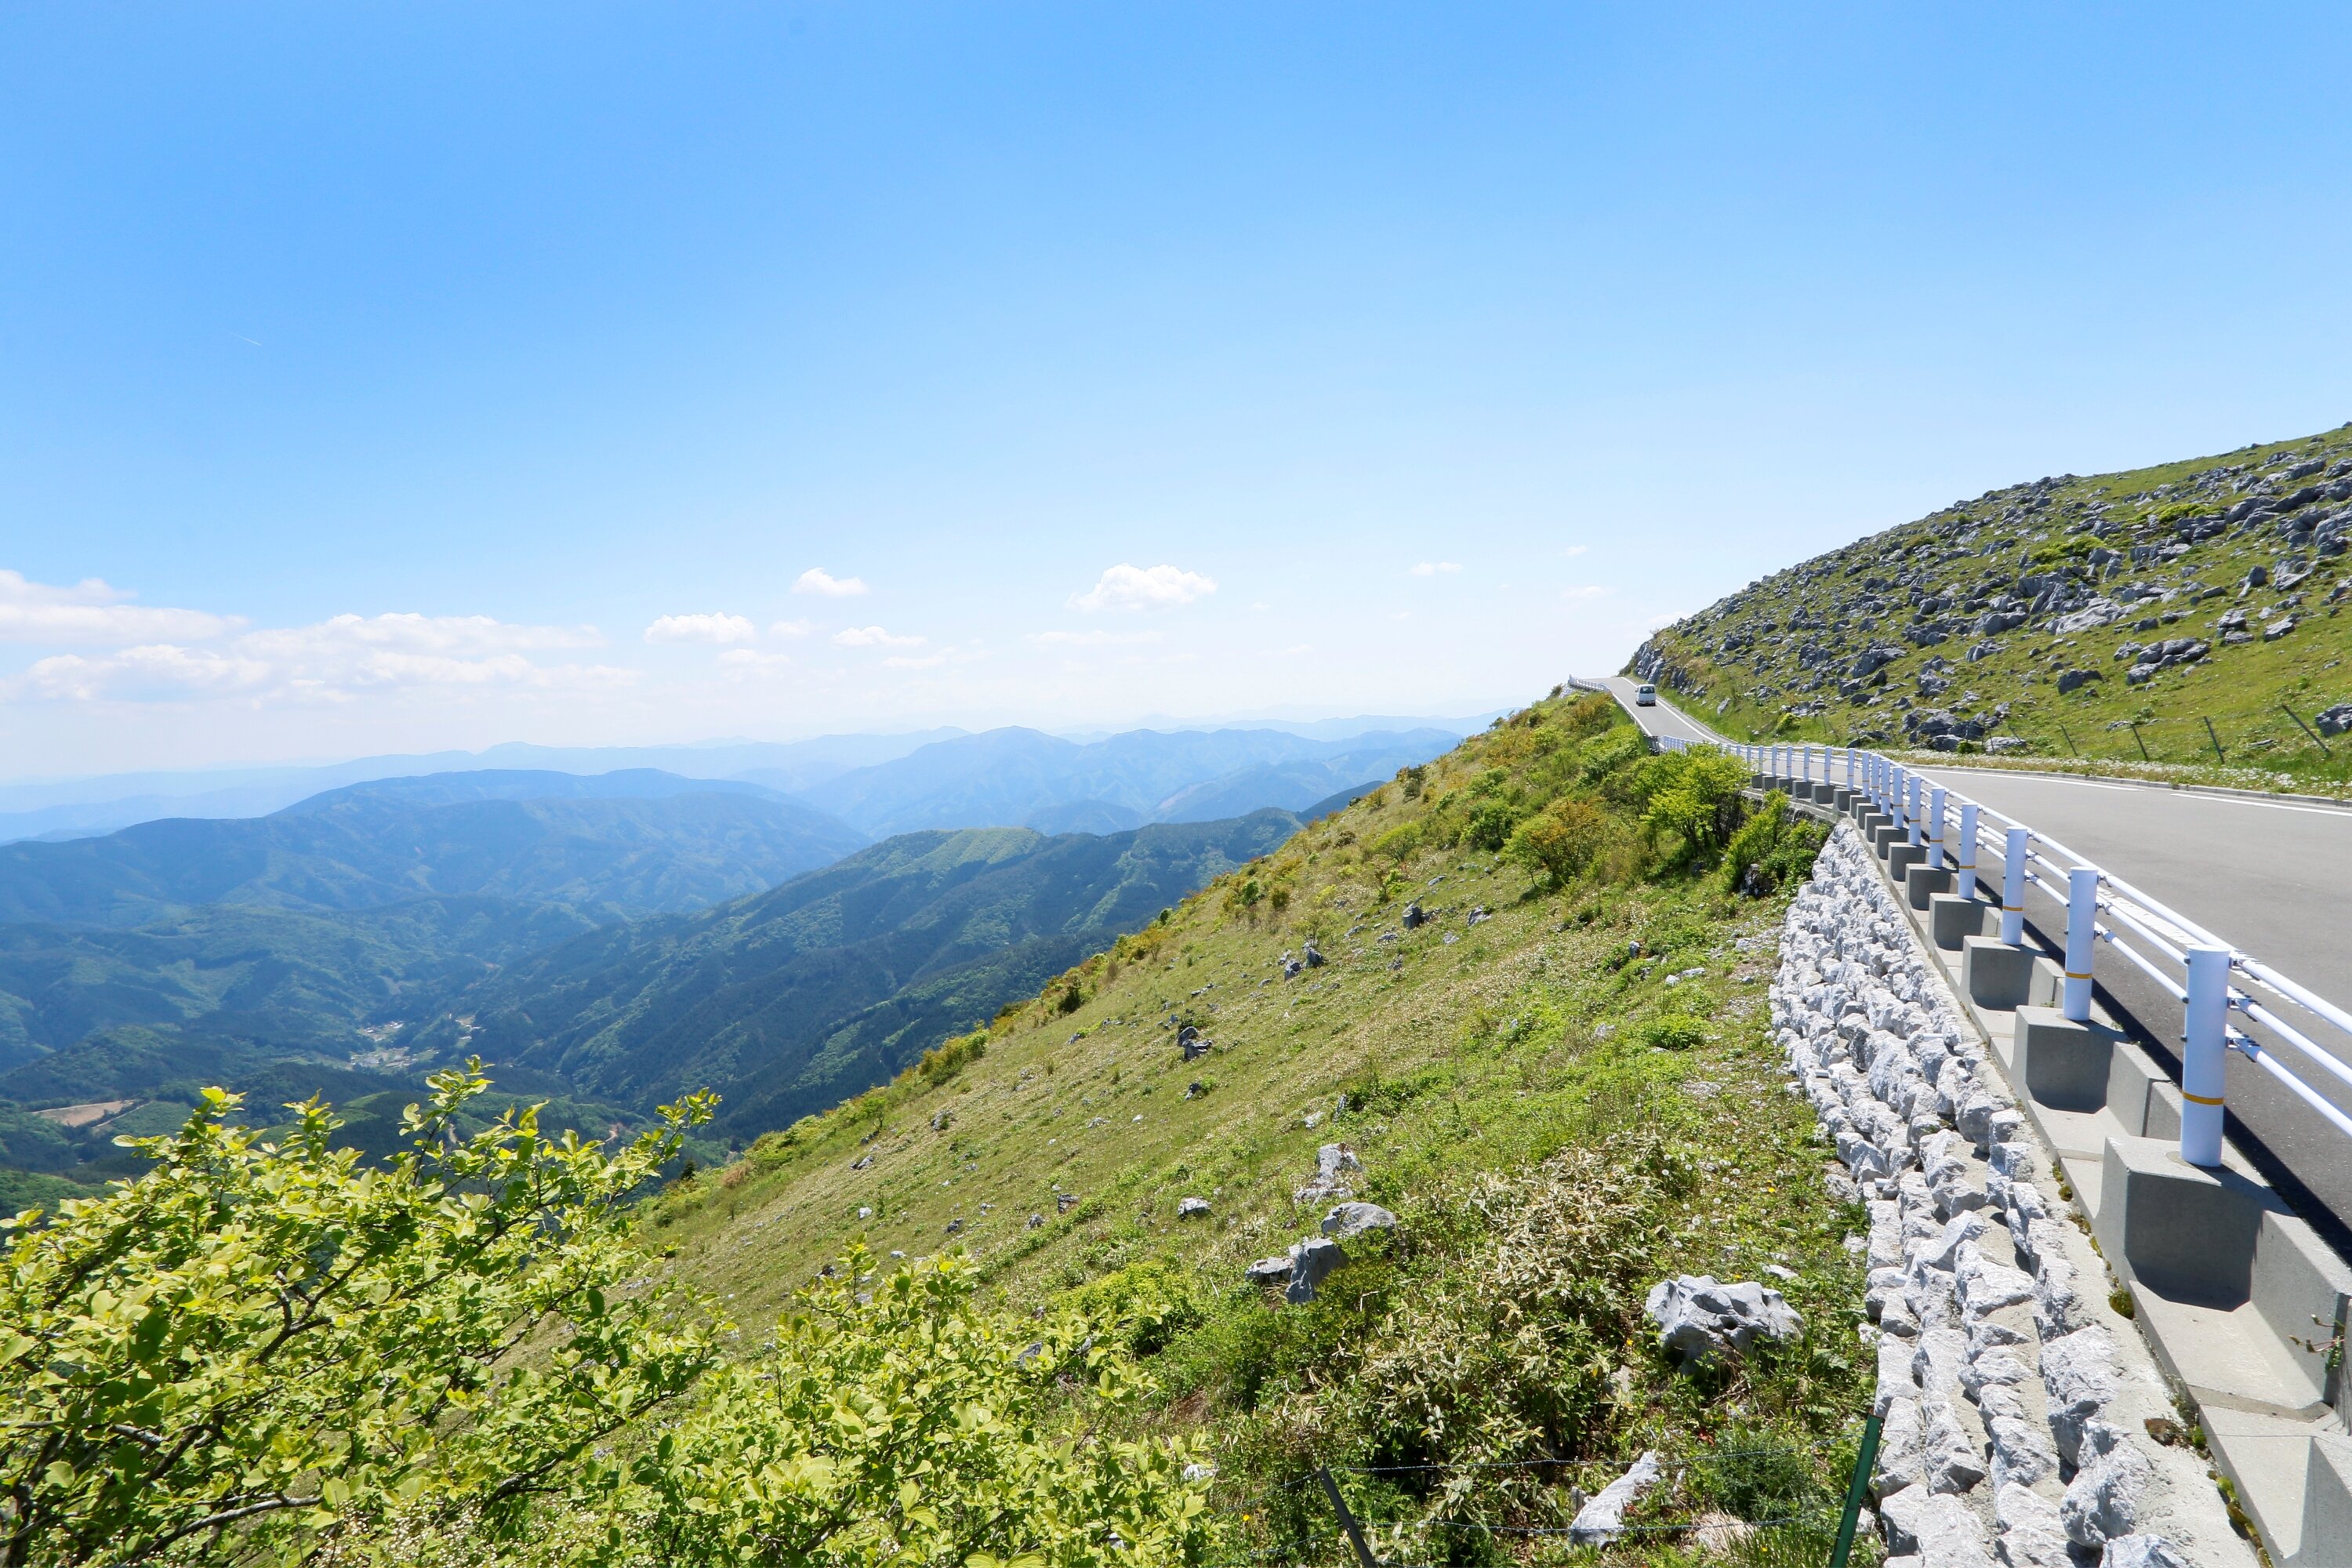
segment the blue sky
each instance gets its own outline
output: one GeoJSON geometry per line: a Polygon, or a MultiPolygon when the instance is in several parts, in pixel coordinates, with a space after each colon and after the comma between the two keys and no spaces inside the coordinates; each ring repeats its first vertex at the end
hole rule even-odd
{"type": "Polygon", "coordinates": [[[2231,447],[2349,418],[2345,58],[2352,19],[2341,7],[822,5],[16,6],[0,12],[0,773],[17,776],[493,743],[645,742],[958,723],[1115,724],[1150,716],[1476,711],[1620,664],[1647,627],[1791,561],[1997,484],[2231,447]]]}

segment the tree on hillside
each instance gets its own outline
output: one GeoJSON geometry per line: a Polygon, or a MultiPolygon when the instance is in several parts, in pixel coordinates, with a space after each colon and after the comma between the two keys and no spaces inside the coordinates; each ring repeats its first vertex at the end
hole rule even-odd
{"type": "Polygon", "coordinates": [[[379,1166],[335,1146],[336,1117],[313,1100],[275,1140],[237,1124],[238,1097],[215,1089],[176,1136],[138,1141],[156,1164],[142,1180],[0,1224],[0,1567],[320,1563],[654,1566],[1023,1562],[1034,1568],[1199,1563],[1214,1533],[1184,1442],[1115,1443],[1090,1426],[1123,1415],[1141,1390],[1130,1362],[1095,1344],[1085,1323],[1014,1323],[978,1310],[971,1266],[956,1259],[875,1279],[867,1257],[803,1297],[767,1345],[740,1364],[719,1360],[730,1327],[703,1300],[646,1282],[655,1265],[630,1240],[630,1203],[711,1110],[708,1096],[664,1110],[664,1126],[620,1150],[541,1135],[530,1110],[460,1138],[459,1113],[489,1086],[474,1064],[432,1079],[430,1100],[408,1111],[409,1148],[379,1166]]]}
{"type": "Polygon", "coordinates": [[[871,1258],[858,1251],[835,1278],[804,1292],[768,1352],[712,1374],[704,1399],[617,1477],[604,1509],[604,1531],[579,1556],[609,1568],[738,1568],[920,1563],[1031,1568],[1201,1563],[1214,1542],[1203,1467],[1185,1473],[1206,1456],[1192,1441],[1113,1441],[1089,1434],[1117,1415],[1130,1417],[1146,1386],[1126,1354],[1099,1346],[1085,1322],[1019,1322],[977,1310],[978,1270],[958,1257],[876,1279],[871,1258]]]}
{"type": "Polygon", "coordinates": [[[338,1119],[313,1099],[274,1142],[236,1122],[240,1097],[214,1089],[178,1134],[135,1142],[157,1163],[141,1180],[6,1221],[0,1311],[0,1565],[265,1560],[292,1555],[334,1530],[431,1500],[462,1502],[490,1521],[520,1512],[601,1441],[688,1389],[713,1360],[719,1324],[672,1312],[669,1293],[625,1291],[645,1259],[626,1245],[626,1200],[677,1151],[684,1128],[708,1119],[707,1096],[663,1110],[665,1125],[613,1154],[574,1134],[542,1138],[533,1110],[514,1111],[468,1139],[456,1131],[460,1110],[489,1086],[474,1063],[432,1079],[430,1100],[408,1111],[409,1149],[377,1167],[335,1143],[338,1119]]]}

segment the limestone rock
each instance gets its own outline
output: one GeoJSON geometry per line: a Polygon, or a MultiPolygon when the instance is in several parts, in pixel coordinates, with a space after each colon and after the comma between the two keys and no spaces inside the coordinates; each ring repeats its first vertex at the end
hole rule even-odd
{"type": "Polygon", "coordinates": [[[1260,1259],[1250,1265],[1244,1273],[1252,1283],[1263,1286],[1278,1283],[1287,1283],[1292,1270],[1292,1260],[1289,1255],[1286,1254],[1260,1259]]]}
{"type": "Polygon", "coordinates": [[[1661,1478],[1664,1469],[1654,1451],[1644,1452],[1632,1467],[1583,1504],[1570,1523],[1570,1543],[1580,1546],[1605,1545],[1616,1540],[1622,1531],[1622,1517],[1625,1510],[1661,1478]]]}
{"type": "Polygon", "coordinates": [[[1982,1456],[1955,1405],[1948,1400],[1932,1400],[1922,1403],[1923,1456],[1928,1487],[1931,1492],[1960,1494],[1970,1490],[1986,1477],[1982,1456]]]}
{"type": "Polygon", "coordinates": [[[1882,1499],[1925,1482],[1924,1438],[1919,1406],[1914,1398],[1898,1396],[1888,1401],[1883,1415],[1879,1445],[1874,1462],[1872,1488],[1882,1499]]]}
{"type": "Polygon", "coordinates": [[[1177,1216],[1179,1220],[1198,1217],[1207,1217],[1212,1213],[1212,1206],[1208,1199],[1196,1196],[1187,1196],[1180,1199],[1177,1207],[1177,1216]]]}
{"type": "Polygon", "coordinates": [[[2023,1484],[2011,1483],[2000,1487],[1996,1496],[1995,1514],[2000,1531],[1995,1547],[2006,1568],[2073,1568],[2073,1561],[2056,1506],[2023,1484]]]}
{"type": "Polygon", "coordinates": [[[1779,1341],[1796,1337],[1802,1332],[1801,1317],[1785,1302],[1780,1292],[1750,1281],[1723,1284],[1707,1276],[1685,1276],[1664,1279],[1653,1287],[1645,1300],[1645,1315],[1659,1325],[1661,1347],[1678,1355],[1685,1365],[1705,1362],[1724,1350],[1745,1353],[1759,1337],[1779,1341]]]}
{"type": "Polygon", "coordinates": [[[1925,1487],[1914,1486],[1884,1499],[1879,1510],[1893,1552],[1916,1556],[1923,1568],[1992,1568],[1993,1561],[1983,1526],[1974,1510],[1958,1498],[1948,1493],[1930,1493],[1925,1487]]]}
{"type": "Polygon", "coordinates": [[[2081,1434],[2079,1468],[2059,1508],[2067,1535],[2079,1545],[2095,1547],[2115,1537],[2132,1534],[2137,1515],[2140,1495],[2154,1476],[2154,1465],[2123,1430],[2102,1421],[2086,1422],[2081,1434]]]}
{"type": "Polygon", "coordinates": [[[2101,1568],[2190,1568],[2189,1560],[2169,1540],[2158,1535],[2145,1532],[2108,1539],[2101,1561],[2101,1568]]]}
{"type": "Polygon", "coordinates": [[[1315,1237],[1295,1245],[1290,1252],[1291,1270],[1286,1300],[1293,1305],[1313,1300],[1321,1281],[1334,1269],[1348,1260],[1338,1241],[1323,1237],[1315,1237]]]}
{"type": "Polygon", "coordinates": [[[1400,1222],[1391,1211],[1373,1204],[1351,1201],[1336,1205],[1324,1215],[1319,1227],[1325,1235],[1343,1239],[1354,1237],[1373,1229],[1394,1229],[1400,1222]]]}

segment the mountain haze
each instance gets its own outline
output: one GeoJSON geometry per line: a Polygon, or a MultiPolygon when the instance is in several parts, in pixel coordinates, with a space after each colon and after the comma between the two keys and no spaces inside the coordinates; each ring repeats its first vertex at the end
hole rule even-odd
{"type": "Polygon", "coordinates": [[[0,921],[137,926],[202,905],[239,904],[315,911],[362,909],[425,897],[478,896],[571,904],[606,919],[699,907],[768,887],[858,847],[865,837],[815,809],[753,784],[718,785],[642,770],[583,781],[563,773],[476,772],[357,784],[321,795],[260,819],[163,819],[98,838],[0,846],[0,921]]]}

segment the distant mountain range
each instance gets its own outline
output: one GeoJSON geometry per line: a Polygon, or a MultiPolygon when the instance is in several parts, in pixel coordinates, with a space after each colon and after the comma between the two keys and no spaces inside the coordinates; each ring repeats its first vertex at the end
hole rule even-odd
{"type": "Polygon", "coordinates": [[[744,1138],[870,1085],[1223,871],[1278,846],[1309,816],[1453,743],[1448,731],[1425,729],[1319,740],[1267,730],[1125,734],[1083,744],[1019,729],[932,741],[880,762],[839,768],[799,797],[747,779],[699,779],[660,771],[465,770],[345,784],[257,817],[163,819],[72,841],[0,844],[0,1205],[136,1168],[110,1142],[118,1132],[163,1131],[203,1082],[249,1090],[258,1113],[317,1089],[366,1107],[355,1141],[382,1143],[426,1069],[478,1051],[496,1061],[503,1089],[555,1099],[565,1125],[602,1127],[698,1086],[723,1092],[722,1134],[744,1138]]]}
{"type": "Polygon", "coordinates": [[[131,927],[173,918],[200,906],[233,904],[319,912],[367,909],[425,897],[481,896],[569,905],[606,920],[698,908],[771,886],[860,847],[866,837],[811,806],[753,784],[713,784],[642,770],[586,779],[553,773],[467,773],[371,783],[332,791],[258,819],[161,819],[97,838],[0,846],[0,921],[131,927]]]}
{"type": "MultiPolygon", "coordinates": [[[[509,742],[476,752],[383,755],[321,766],[278,766],[114,774],[87,778],[0,784],[0,842],[89,837],[164,817],[228,818],[264,816],[324,792],[383,779],[484,771],[593,774],[651,769],[687,778],[748,782],[787,794],[804,793],[852,771],[872,768],[968,732],[951,727],[892,735],[834,735],[782,743],[730,740],[679,746],[567,748],[509,742]]],[[[1255,721],[1209,729],[1170,722],[1164,729],[1066,737],[1079,748],[1146,732],[1172,742],[1186,736],[1262,734],[1327,742],[1358,742],[1363,736],[1431,730],[1456,738],[1484,726],[1486,716],[1462,720],[1364,718],[1299,722],[1255,721]]],[[[1149,817],[1150,801],[1132,800],[1127,808],[1149,817]]],[[[1197,783],[1210,775],[1193,773],[1182,782],[1197,783]]]]}
{"type": "Polygon", "coordinates": [[[891,762],[850,771],[800,793],[803,798],[875,837],[934,828],[1025,825],[1045,831],[1122,831],[1155,821],[1213,821],[1264,807],[1302,809],[1349,785],[1380,779],[1449,749],[1460,739],[1453,731],[1427,728],[1319,740],[1271,730],[1129,732],[1082,744],[1026,729],[1008,728],[929,743],[891,762]]]}

